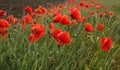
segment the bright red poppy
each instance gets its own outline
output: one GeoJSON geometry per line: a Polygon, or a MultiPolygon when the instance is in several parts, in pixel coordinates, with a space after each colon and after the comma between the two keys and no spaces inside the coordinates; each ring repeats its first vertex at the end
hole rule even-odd
{"type": "Polygon", "coordinates": [[[5,31],[6,31],[9,26],[9,22],[8,21],[4,19],[0,19],[0,33],[4,32],[5,31]]]}
{"type": "Polygon", "coordinates": [[[29,39],[30,42],[34,42],[38,40],[39,38],[45,34],[45,29],[43,24],[33,24],[31,27],[31,33],[29,39]]]}
{"type": "Polygon", "coordinates": [[[112,39],[108,37],[105,37],[100,39],[101,46],[100,47],[102,50],[109,51],[111,46],[112,46],[112,42],[113,43],[112,39]]]}
{"type": "Polygon", "coordinates": [[[53,36],[59,44],[68,44],[72,41],[70,37],[70,34],[68,32],[64,32],[58,28],[57,28],[53,31],[52,35],[53,33],[53,36]]]}
{"type": "Polygon", "coordinates": [[[71,8],[70,15],[73,19],[80,19],[81,18],[81,14],[79,10],[76,8],[71,8]]]}
{"type": "Polygon", "coordinates": [[[89,32],[93,32],[94,30],[93,26],[89,23],[87,22],[85,25],[85,31],[89,32]]]}
{"type": "Polygon", "coordinates": [[[72,24],[72,22],[73,21],[69,20],[68,16],[64,15],[63,15],[60,20],[61,24],[65,25],[72,24]]]}
{"type": "Polygon", "coordinates": [[[56,15],[53,19],[54,22],[60,22],[60,21],[62,17],[62,15],[60,14],[58,15],[56,15]]]}

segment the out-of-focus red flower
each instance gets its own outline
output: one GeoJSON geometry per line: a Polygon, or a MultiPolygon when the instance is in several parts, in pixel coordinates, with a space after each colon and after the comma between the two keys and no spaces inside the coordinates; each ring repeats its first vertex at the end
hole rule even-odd
{"type": "Polygon", "coordinates": [[[33,21],[32,16],[28,15],[26,15],[22,18],[21,22],[21,26],[22,30],[25,30],[25,26],[23,25],[31,23],[33,21]]]}
{"type": "Polygon", "coordinates": [[[6,12],[4,10],[0,10],[0,16],[6,16],[6,12]]]}
{"type": "Polygon", "coordinates": [[[86,16],[82,16],[82,20],[85,21],[87,20],[87,17],[86,16]]]}
{"type": "Polygon", "coordinates": [[[85,4],[84,1],[80,1],[79,4],[81,7],[84,7],[85,4]]]}
{"type": "Polygon", "coordinates": [[[38,40],[39,38],[45,34],[45,32],[44,25],[42,24],[33,24],[31,27],[31,33],[29,39],[30,42],[34,42],[38,40]]]}
{"type": "Polygon", "coordinates": [[[0,33],[4,32],[5,31],[6,31],[9,26],[9,22],[8,21],[4,19],[0,19],[0,33]]]}
{"type": "Polygon", "coordinates": [[[94,7],[94,3],[93,5],[91,2],[90,7],[94,7]]]}
{"type": "Polygon", "coordinates": [[[94,6],[98,9],[100,9],[100,5],[98,5],[94,6]]]}
{"type": "Polygon", "coordinates": [[[93,26],[89,23],[87,22],[85,25],[85,31],[89,32],[93,32],[94,30],[93,26]]]}
{"type": "Polygon", "coordinates": [[[69,18],[65,15],[64,14],[60,20],[61,24],[65,25],[72,24],[72,22],[73,21],[69,20],[69,18]]]}
{"type": "Polygon", "coordinates": [[[88,9],[89,7],[89,5],[87,4],[85,4],[85,8],[88,9]]]}
{"type": "Polygon", "coordinates": [[[77,19],[77,20],[81,18],[81,14],[79,10],[76,8],[71,8],[70,15],[73,19],[77,19]]]}
{"type": "Polygon", "coordinates": [[[109,14],[111,16],[115,15],[114,14],[114,12],[110,11],[109,14]]]}
{"type": "Polygon", "coordinates": [[[60,14],[58,15],[56,15],[53,19],[54,22],[60,22],[60,21],[62,17],[62,15],[60,14]]]}
{"type": "Polygon", "coordinates": [[[53,30],[55,27],[53,23],[50,23],[49,26],[50,30],[53,30]]]}
{"type": "Polygon", "coordinates": [[[8,34],[6,31],[9,26],[10,26],[8,21],[4,19],[0,19],[0,34],[4,39],[7,38],[8,34]]]}
{"type": "Polygon", "coordinates": [[[32,8],[30,6],[26,6],[25,8],[25,12],[30,13],[32,13],[32,8]]]}
{"type": "Polygon", "coordinates": [[[88,13],[93,16],[95,14],[93,13],[95,12],[91,11],[88,13]]]}
{"type": "Polygon", "coordinates": [[[53,14],[54,16],[61,15],[61,14],[57,9],[53,14]]]}
{"type": "Polygon", "coordinates": [[[32,21],[32,17],[29,15],[25,15],[22,19],[22,23],[27,24],[31,23],[32,21]]]}
{"type": "Polygon", "coordinates": [[[15,24],[18,20],[18,18],[16,18],[13,16],[8,16],[6,20],[11,24],[15,24]]]}
{"type": "Polygon", "coordinates": [[[112,39],[108,37],[103,37],[105,38],[101,38],[100,41],[101,45],[100,48],[105,51],[109,51],[111,46],[112,46],[113,41],[112,40],[112,39]]]}
{"type": "Polygon", "coordinates": [[[57,28],[53,31],[53,35],[56,40],[59,44],[68,44],[72,41],[70,37],[70,34],[68,32],[64,32],[58,28],[57,28]]]}
{"type": "Polygon", "coordinates": [[[58,8],[63,9],[64,8],[63,4],[59,4],[58,7],[58,8]]]}
{"type": "Polygon", "coordinates": [[[102,24],[100,23],[98,23],[97,28],[98,30],[102,31],[104,28],[102,24]]]}
{"type": "Polygon", "coordinates": [[[100,13],[99,16],[100,17],[102,18],[104,15],[104,13],[100,13]]]}

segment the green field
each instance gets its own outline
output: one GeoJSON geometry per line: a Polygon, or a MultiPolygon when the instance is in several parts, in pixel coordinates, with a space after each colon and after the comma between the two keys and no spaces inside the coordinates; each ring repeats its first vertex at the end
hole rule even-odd
{"type": "MultiPolygon", "coordinates": [[[[40,12],[33,16],[29,13],[24,12],[24,14],[22,18],[18,18],[17,22],[13,24],[13,18],[9,18],[11,19],[6,21],[10,22],[7,28],[7,24],[3,24],[6,22],[2,22],[2,19],[0,19],[0,70],[119,70],[120,68],[120,54],[119,56],[120,50],[120,0],[96,0],[95,3],[91,3],[95,6],[98,1],[100,1],[100,8],[96,10],[96,7],[93,7],[87,8],[86,4],[91,5],[88,0],[82,0],[85,2],[85,6],[83,8],[82,6],[78,7],[77,2],[81,0],[77,0],[73,5],[69,3],[67,5],[67,2],[63,4],[64,9],[60,6],[58,7],[53,8],[55,9],[48,8],[46,12],[44,7],[39,7],[40,11],[40,12]],[[80,14],[80,18],[76,19],[72,17],[71,18],[70,12],[72,9],[70,8],[74,8],[77,9],[80,14]],[[54,13],[57,8],[61,14],[60,13],[61,18],[57,18],[58,23],[54,21],[55,17],[59,15],[54,16],[54,13]],[[31,35],[36,36],[33,39],[35,38],[35,42],[31,42],[30,39],[31,35]],[[104,29],[103,30],[98,28],[98,23],[102,24],[104,29]],[[54,26],[51,30],[49,24],[53,23],[55,27],[54,26]],[[85,27],[87,22],[91,24],[91,26],[85,27]],[[55,33],[56,28],[60,28],[58,29],[62,30],[55,33]],[[41,27],[36,25],[34,28],[33,24],[40,24],[41,26],[41,27]],[[102,8],[102,6],[108,7],[107,8],[107,12],[106,14],[106,9],[102,8]],[[85,20],[81,19],[84,15],[87,19],[85,20]],[[103,17],[99,17],[102,12],[104,15],[103,17]],[[70,37],[71,41],[70,40],[68,44],[68,37],[70,37]],[[25,18],[26,15],[29,15],[29,18],[25,18]],[[25,29],[22,29],[22,26],[25,26],[25,29]],[[99,9],[99,13],[95,12],[99,9]],[[69,19],[71,23],[69,23],[68,25],[69,19]],[[62,36],[61,34],[67,34],[62,36]],[[107,38],[104,41],[103,38],[107,38]],[[95,30],[92,30],[92,26],[93,28],[95,30]],[[106,51],[106,48],[110,48],[108,49],[106,51]],[[115,5],[114,9],[113,5],[115,5]],[[110,12],[112,12],[112,16],[111,14],[110,12]],[[44,27],[42,27],[43,24],[44,27]],[[103,48],[100,47],[103,46],[103,48]],[[42,9],[42,14],[41,12],[42,9]],[[89,29],[84,29],[87,28],[89,29]],[[102,39],[102,44],[101,42],[102,39]],[[112,40],[112,45],[111,43],[112,40]]],[[[77,15],[75,13],[75,17],[78,16],[79,14],[78,12],[77,15]]]]}

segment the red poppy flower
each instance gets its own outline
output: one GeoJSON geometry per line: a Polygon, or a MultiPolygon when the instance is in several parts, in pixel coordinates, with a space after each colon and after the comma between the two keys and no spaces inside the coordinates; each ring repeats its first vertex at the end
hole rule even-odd
{"type": "Polygon", "coordinates": [[[114,14],[114,12],[110,11],[109,14],[111,16],[115,15],[114,14]]]}
{"type": "Polygon", "coordinates": [[[109,37],[105,37],[100,39],[101,46],[100,47],[102,50],[109,51],[111,46],[112,46],[112,39],[108,38],[109,37]]]}
{"type": "Polygon", "coordinates": [[[56,15],[53,19],[54,22],[60,22],[60,21],[62,17],[62,15],[56,15]]]}
{"type": "Polygon", "coordinates": [[[31,27],[31,33],[29,39],[30,42],[34,42],[38,40],[39,38],[45,34],[45,32],[44,25],[40,24],[33,24],[31,27]]]}
{"type": "Polygon", "coordinates": [[[96,8],[99,9],[100,9],[100,5],[96,5],[96,8]]]}
{"type": "Polygon", "coordinates": [[[98,30],[102,31],[104,28],[102,24],[100,23],[98,23],[97,28],[98,30]]]}
{"type": "Polygon", "coordinates": [[[82,20],[85,21],[87,20],[87,17],[86,16],[82,16],[82,20]]]}
{"type": "Polygon", "coordinates": [[[84,1],[80,1],[82,2],[79,2],[79,4],[82,8],[85,4],[84,1]]]}
{"type": "Polygon", "coordinates": [[[23,17],[22,22],[24,24],[28,24],[32,22],[32,17],[29,15],[27,15],[23,17]]]}
{"type": "Polygon", "coordinates": [[[64,14],[60,20],[61,24],[65,25],[72,24],[72,20],[71,22],[68,17],[65,15],[64,14]]]}
{"type": "Polygon", "coordinates": [[[61,15],[61,13],[57,10],[56,10],[53,15],[56,16],[57,15],[61,15]]]}
{"type": "Polygon", "coordinates": [[[70,34],[68,32],[64,32],[58,28],[56,28],[53,32],[53,36],[59,44],[68,44],[72,41],[70,37],[70,34]]]}
{"type": "Polygon", "coordinates": [[[89,23],[87,22],[85,25],[85,30],[89,32],[93,32],[94,30],[93,26],[89,23]]]}
{"type": "Polygon", "coordinates": [[[32,8],[30,6],[26,6],[25,8],[25,12],[30,13],[32,13],[32,8]]]}
{"type": "Polygon", "coordinates": [[[8,16],[6,20],[9,22],[11,23],[9,24],[14,24],[19,20],[13,16],[8,16]]]}
{"type": "Polygon", "coordinates": [[[0,16],[6,16],[6,12],[4,10],[0,10],[0,16]]]}
{"type": "Polygon", "coordinates": [[[55,28],[55,27],[53,23],[50,23],[49,27],[51,31],[52,30],[55,28]]]}
{"type": "Polygon", "coordinates": [[[4,32],[5,31],[6,31],[9,26],[9,22],[8,21],[4,19],[0,19],[0,33],[4,32]]]}
{"type": "Polygon", "coordinates": [[[32,22],[32,17],[29,15],[27,15],[23,17],[21,22],[21,26],[22,30],[25,30],[25,26],[23,25],[28,24],[32,22]]]}
{"type": "Polygon", "coordinates": [[[104,16],[104,13],[100,13],[99,16],[102,17],[104,16]]]}
{"type": "Polygon", "coordinates": [[[76,8],[71,8],[70,15],[73,19],[80,19],[81,18],[81,14],[79,10],[76,8]]]}
{"type": "Polygon", "coordinates": [[[92,11],[89,12],[90,15],[94,15],[94,12],[92,11]]]}

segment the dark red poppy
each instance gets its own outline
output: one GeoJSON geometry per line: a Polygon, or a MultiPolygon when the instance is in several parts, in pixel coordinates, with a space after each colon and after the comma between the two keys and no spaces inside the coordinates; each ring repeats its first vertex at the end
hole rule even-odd
{"type": "Polygon", "coordinates": [[[100,13],[99,16],[100,17],[102,18],[104,15],[104,13],[100,13]]]}
{"type": "Polygon", "coordinates": [[[82,8],[85,4],[84,1],[80,1],[79,4],[82,8]]]}
{"type": "Polygon", "coordinates": [[[112,42],[113,43],[111,38],[107,37],[102,38],[100,40],[101,46],[100,47],[102,50],[109,51],[111,46],[112,46],[112,42]]]}
{"type": "Polygon", "coordinates": [[[102,24],[100,23],[98,23],[97,28],[98,30],[102,31],[104,28],[102,24]]]}
{"type": "Polygon", "coordinates": [[[4,10],[0,10],[0,16],[6,16],[6,12],[4,10]]]}
{"type": "Polygon", "coordinates": [[[25,8],[25,12],[30,13],[32,13],[32,8],[30,6],[26,6],[25,8]]]}
{"type": "Polygon", "coordinates": [[[94,30],[93,26],[89,23],[87,22],[85,25],[85,31],[89,32],[93,32],[94,30]]]}
{"type": "Polygon", "coordinates": [[[73,19],[80,19],[81,18],[81,14],[79,10],[76,8],[71,8],[70,15],[73,19]]]}
{"type": "Polygon", "coordinates": [[[112,12],[111,10],[109,13],[110,16],[113,16],[114,14],[113,10],[112,12]]]}

